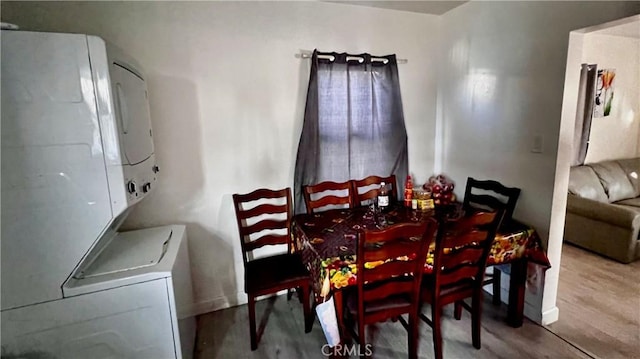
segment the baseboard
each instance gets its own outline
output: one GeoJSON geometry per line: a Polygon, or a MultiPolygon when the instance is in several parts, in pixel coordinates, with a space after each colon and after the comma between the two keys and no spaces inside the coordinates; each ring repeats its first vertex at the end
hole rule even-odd
{"type": "MultiPolygon", "coordinates": [[[[235,296],[220,296],[212,299],[199,302],[194,304],[190,313],[194,316],[204,314],[215,311],[229,308],[245,304],[247,303],[247,294],[243,293],[236,293],[235,296]]],[[[286,294],[287,290],[283,290],[274,294],[258,297],[257,300],[264,299],[273,296],[278,296],[286,294]]]]}
{"type": "Polygon", "coordinates": [[[232,307],[247,303],[247,298],[245,293],[236,293],[236,296],[221,296],[211,299],[199,302],[194,304],[192,308],[192,313],[194,316],[232,307]]]}
{"type": "Polygon", "coordinates": [[[551,324],[555,322],[559,319],[559,310],[557,306],[554,306],[554,307],[550,309],[545,311],[542,313],[542,317],[541,324],[543,325],[547,325],[551,324]]]}
{"type": "Polygon", "coordinates": [[[541,324],[542,319],[542,315],[540,311],[540,308],[535,305],[525,301],[523,313],[524,316],[532,321],[536,323],[541,324]]]}

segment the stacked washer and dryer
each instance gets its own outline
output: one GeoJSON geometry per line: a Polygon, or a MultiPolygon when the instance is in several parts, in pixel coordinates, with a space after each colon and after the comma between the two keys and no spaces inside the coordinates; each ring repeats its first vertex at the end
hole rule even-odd
{"type": "Polygon", "coordinates": [[[160,173],[155,158],[145,76],[136,62],[98,37],[85,35],[2,30],[1,195],[1,334],[2,356],[44,358],[191,358],[195,339],[195,319],[190,313],[193,297],[185,226],[175,225],[125,232],[117,232],[132,207],[154,190],[160,173]]]}

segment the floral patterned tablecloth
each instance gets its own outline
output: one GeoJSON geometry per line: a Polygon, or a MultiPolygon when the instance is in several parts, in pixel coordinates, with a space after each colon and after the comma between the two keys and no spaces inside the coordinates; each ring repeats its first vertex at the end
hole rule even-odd
{"type": "MultiPolygon", "coordinates": [[[[420,221],[429,216],[437,216],[460,215],[459,207],[446,208],[440,211],[418,212],[397,206],[382,216],[376,215],[368,208],[343,209],[333,210],[315,214],[302,214],[294,216],[293,227],[293,234],[296,245],[314,278],[314,289],[316,294],[320,293],[324,279],[329,274],[331,289],[337,289],[356,284],[357,273],[356,264],[356,232],[361,229],[373,229],[396,223],[420,221]]],[[[539,237],[534,229],[516,221],[513,221],[504,225],[494,241],[487,265],[507,264],[516,259],[523,258],[548,268],[550,264],[539,237]]],[[[435,243],[432,242],[425,266],[425,272],[431,273],[435,243]]],[[[374,266],[379,263],[366,263],[365,266],[374,266]]]]}

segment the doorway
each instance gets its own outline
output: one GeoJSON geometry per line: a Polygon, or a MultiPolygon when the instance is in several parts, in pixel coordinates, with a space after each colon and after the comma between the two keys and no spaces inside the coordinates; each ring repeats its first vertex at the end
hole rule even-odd
{"type": "Polygon", "coordinates": [[[543,314],[543,324],[547,324],[547,328],[593,358],[623,358],[635,356],[640,350],[640,283],[636,274],[640,271],[640,261],[623,264],[578,247],[563,243],[563,237],[570,167],[579,90],[580,66],[584,63],[592,64],[597,63],[599,68],[614,70],[621,86],[611,105],[616,111],[608,118],[600,113],[598,117],[593,119],[585,163],[592,163],[610,159],[640,157],[640,111],[638,107],[640,83],[640,14],[631,17],[571,32],[568,52],[552,214],[549,238],[559,239],[549,242],[548,254],[553,266],[560,270],[547,276],[543,308],[552,308],[543,314]],[[626,102],[621,102],[621,96],[626,90],[626,102]],[[621,128],[615,124],[622,124],[627,127],[621,128]]]}

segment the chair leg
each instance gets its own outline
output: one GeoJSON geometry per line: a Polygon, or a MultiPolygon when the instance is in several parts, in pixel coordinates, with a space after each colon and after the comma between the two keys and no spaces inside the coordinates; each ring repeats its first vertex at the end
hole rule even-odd
{"type": "Polygon", "coordinates": [[[362,318],[358,318],[358,342],[360,347],[360,351],[364,353],[366,346],[366,340],[365,336],[366,336],[364,321],[360,320],[362,318]]]}
{"type": "Polygon", "coordinates": [[[257,336],[256,329],[255,306],[255,298],[249,294],[248,303],[248,310],[250,329],[251,349],[252,351],[257,349],[257,336]]]}
{"type": "Polygon", "coordinates": [[[481,349],[481,341],[480,337],[481,329],[481,324],[482,302],[482,289],[480,289],[475,291],[472,300],[472,338],[473,346],[477,349],[481,349]]]}
{"type": "Polygon", "coordinates": [[[493,272],[493,280],[492,284],[493,288],[493,292],[492,303],[497,306],[501,305],[501,272],[498,268],[494,267],[493,272]]]}
{"type": "Polygon", "coordinates": [[[418,318],[417,313],[409,316],[409,323],[408,328],[409,326],[408,337],[408,349],[409,359],[418,359],[418,337],[419,333],[418,328],[418,318]]]}
{"type": "Polygon", "coordinates": [[[442,309],[437,303],[433,303],[432,306],[433,335],[435,359],[443,359],[443,348],[441,328],[441,317],[442,309]]]}
{"type": "Polygon", "coordinates": [[[292,297],[294,292],[296,293],[301,304],[303,301],[303,297],[302,288],[296,288],[294,289],[287,289],[287,301],[291,300],[292,297]]]}
{"type": "Polygon", "coordinates": [[[311,314],[309,299],[310,293],[310,285],[305,285],[301,287],[302,293],[302,297],[301,295],[302,300],[304,317],[305,329],[305,333],[309,333],[311,331],[313,323],[313,318],[311,314]]]}
{"type": "Polygon", "coordinates": [[[457,320],[461,320],[462,310],[463,309],[462,304],[460,301],[456,301],[454,305],[454,318],[457,320]]]}

